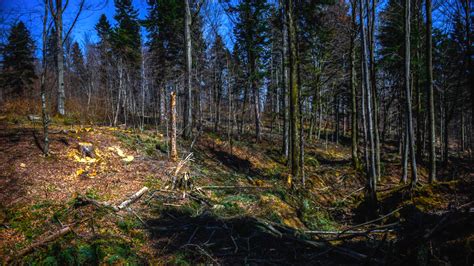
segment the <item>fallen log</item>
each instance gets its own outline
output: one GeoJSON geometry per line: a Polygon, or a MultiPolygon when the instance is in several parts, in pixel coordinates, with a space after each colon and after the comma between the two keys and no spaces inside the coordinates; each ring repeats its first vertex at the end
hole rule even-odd
{"type": "Polygon", "coordinates": [[[125,208],[129,205],[136,201],[137,200],[144,194],[149,190],[146,186],[144,187],[134,194],[128,199],[123,202],[118,206],[117,205],[118,210],[120,210],[125,208]]]}
{"type": "Polygon", "coordinates": [[[144,187],[134,194],[128,199],[124,201],[119,205],[117,206],[107,202],[103,202],[99,201],[86,197],[78,196],[77,198],[80,202],[81,203],[89,203],[94,205],[98,207],[103,207],[111,209],[116,212],[120,211],[120,210],[124,209],[136,201],[142,196],[149,190],[146,186],[144,187]]]}
{"type": "Polygon", "coordinates": [[[218,189],[271,189],[274,187],[268,186],[200,186],[202,187],[197,187],[197,189],[205,189],[209,190],[218,189]]]}
{"type": "Polygon", "coordinates": [[[383,234],[389,232],[393,232],[396,230],[390,229],[378,229],[374,230],[363,230],[357,231],[353,230],[345,231],[319,231],[315,230],[311,231],[304,231],[304,233],[308,234],[312,234],[331,235],[353,235],[351,234],[358,235],[364,235],[372,233],[377,234],[383,234]]]}
{"type": "Polygon", "coordinates": [[[72,227],[71,226],[67,226],[62,228],[58,231],[48,236],[43,239],[37,241],[25,248],[19,251],[16,255],[16,257],[22,257],[31,252],[35,249],[44,245],[72,231],[72,227]]]}

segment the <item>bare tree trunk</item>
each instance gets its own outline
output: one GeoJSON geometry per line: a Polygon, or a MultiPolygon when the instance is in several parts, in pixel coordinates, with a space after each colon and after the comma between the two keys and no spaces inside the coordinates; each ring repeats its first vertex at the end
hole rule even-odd
{"type": "Polygon", "coordinates": [[[355,52],[355,42],[356,20],[356,0],[351,0],[351,6],[352,26],[351,31],[350,54],[350,77],[351,99],[351,139],[352,163],[354,168],[357,169],[361,166],[360,165],[358,154],[358,134],[357,111],[357,100],[356,83],[355,52]]]}
{"type": "Polygon", "coordinates": [[[185,31],[186,53],[186,83],[185,104],[185,108],[183,120],[183,128],[184,126],[183,135],[184,138],[190,138],[192,133],[192,103],[191,105],[192,97],[192,75],[191,77],[192,69],[192,55],[191,22],[191,12],[189,2],[189,0],[185,0],[185,31]]]}
{"type": "Polygon", "coordinates": [[[63,40],[63,25],[62,16],[63,12],[62,7],[62,0],[56,0],[56,11],[54,16],[56,28],[56,32],[57,36],[56,35],[57,61],[57,67],[58,75],[57,79],[58,83],[57,110],[60,115],[65,115],[65,101],[64,78],[64,63],[63,40]]]}
{"type": "Polygon", "coordinates": [[[47,27],[48,13],[47,0],[44,0],[44,6],[45,10],[44,11],[43,23],[42,40],[42,68],[40,85],[41,89],[41,97],[42,119],[44,139],[43,152],[45,156],[49,156],[49,139],[48,135],[49,117],[47,111],[45,80],[47,67],[46,58],[47,27]]]}
{"type": "MultiPolygon", "coordinates": [[[[433,84],[433,77],[432,54],[432,7],[431,0],[426,0],[425,5],[426,3],[426,59],[427,81],[428,98],[429,120],[429,183],[436,181],[436,150],[435,115],[434,97],[433,84]]],[[[474,112],[472,115],[474,116],[474,112]]]]}
{"type": "Polygon", "coordinates": [[[410,55],[410,21],[411,15],[410,4],[411,0],[405,0],[405,82],[406,104],[406,122],[407,124],[409,145],[411,160],[411,170],[412,186],[415,186],[417,182],[417,171],[415,151],[414,135],[412,113],[411,95],[410,82],[410,64],[411,60],[410,55]]]}
{"type": "MultiPolygon", "coordinates": [[[[288,159],[289,157],[289,126],[288,101],[288,80],[289,82],[288,73],[288,66],[287,62],[288,54],[288,37],[287,18],[286,13],[283,17],[283,48],[281,57],[282,63],[282,101],[283,135],[282,133],[283,147],[282,146],[283,155],[288,159]]],[[[281,4],[281,5],[283,9],[283,4],[281,4]]]]}
{"type": "MultiPolygon", "coordinates": [[[[376,191],[376,178],[375,155],[375,150],[373,131],[374,133],[373,122],[373,113],[371,103],[372,102],[371,91],[369,84],[370,80],[369,77],[369,73],[367,57],[368,55],[366,32],[365,25],[363,17],[363,13],[362,0],[361,1],[359,7],[360,11],[361,29],[362,51],[363,78],[364,82],[364,87],[366,94],[367,117],[368,127],[367,129],[368,133],[368,137],[370,148],[370,163],[368,175],[369,176],[368,185],[368,193],[371,201],[375,204],[377,200],[376,191]]],[[[367,6],[367,1],[365,3],[367,6]]]]}
{"type": "Polygon", "coordinates": [[[289,45],[290,85],[290,150],[291,154],[290,158],[291,166],[291,172],[293,177],[297,177],[299,173],[298,146],[297,142],[298,142],[298,94],[297,71],[297,65],[296,36],[296,27],[294,19],[293,6],[293,0],[286,0],[286,13],[288,24],[288,41],[289,45]]]}
{"type": "Polygon", "coordinates": [[[175,162],[178,158],[176,141],[177,135],[176,116],[177,118],[176,103],[176,94],[173,90],[170,95],[170,131],[171,131],[169,135],[170,139],[170,157],[171,161],[175,162]]]}
{"type": "Polygon", "coordinates": [[[379,114],[378,105],[377,95],[376,78],[375,59],[374,55],[375,51],[375,12],[376,0],[372,0],[371,10],[369,13],[369,4],[366,0],[368,21],[368,26],[370,33],[368,37],[370,42],[369,47],[370,75],[372,95],[371,99],[373,107],[374,138],[375,144],[375,151],[376,178],[379,182],[381,178],[380,146],[380,143],[378,115],[379,114]]]}

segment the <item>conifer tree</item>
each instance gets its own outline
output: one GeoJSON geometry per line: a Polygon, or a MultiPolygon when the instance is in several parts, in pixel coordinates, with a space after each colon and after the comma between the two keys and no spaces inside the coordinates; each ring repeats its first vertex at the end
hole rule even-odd
{"type": "Polygon", "coordinates": [[[14,25],[11,29],[8,37],[8,41],[3,50],[3,62],[1,78],[2,88],[7,91],[6,95],[10,92],[16,96],[21,96],[32,84],[34,79],[36,79],[34,64],[34,44],[29,32],[24,23],[21,21],[14,25]]]}

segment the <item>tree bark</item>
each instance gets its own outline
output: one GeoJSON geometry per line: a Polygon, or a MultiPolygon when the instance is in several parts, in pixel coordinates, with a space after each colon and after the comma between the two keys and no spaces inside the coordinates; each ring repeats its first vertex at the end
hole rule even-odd
{"type": "MultiPolygon", "coordinates": [[[[283,18],[283,46],[281,58],[282,62],[281,61],[282,72],[281,70],[282,76],[282,108],[283,128],[282,141],[283,145],[282,150],[284,156],[287,160],[289,157],[289,126],[288,101],[288,80],[289,82],[288,73],[288,66],[287,62],[288,54],[288,36],[287,19],[286,12],[283,18]]],[[[281,5],[283,9],[283,4],[281,4],[281,5]]]]}
{"type": "Polygon", "coordinates": [[[286,0],[286,12],[288,24],[288,38],[289,48],[290,82],[290,150],[291,154],[290,158],[291,164],[291,172],[293,177],[297,177],[299,173],[298,146],[297,141],[298,143],[298,94],[297,71],[296,31],[294,18],[293,7],[293,0],[286,0]]]}
{"type": "Polygon", "coordinates": [[[360,164],[358,154],[358,133],[357,110],[357,99],[356,84],[355,51],[355,38],[356,26],[356,0],[351,0],[351,6],[352,26],[351,30],[350,53],[350,77],[351,99],[351,140],[352,162],[354,169],[358,169],[360,164]]]}
{"type": "MultiPolygon", "coordinates": [[[[368,173],[368,194],[370,199],[373,204],[375,204],[377,200],[376,191],[376,178],[375,155],[375,150],[373,131],[374,133],[373,122],[373,118],[371,90],[369,82],[370,82],[367,55],[368,57],[368,51],[365,24],[363,17],[363,5],[361,0],[359,6],[361,24],[362,56],[362,62],[363,70],[362,68],[364,89],[366,93],[367,119],[367,129],[368,133],[367,135],[369,143],[370,148],[369,149],[370,157],[369,162],[368,173]]],[[[365,1],[365,5],[367,5],[367,1],[365,1]]]]}
{"type": "Polygon", "coordinates": [[[192,103],[191,105],[192,97],[192,75],[191,77],[192,69],[192,50],[191,27],[191,12],[189,2],[189,0],[184,0],[185,4],[185,31],[186,53],[186,83],[185,104],[185,108],[183,120],[183,126],[184,128],[183,133],[183,137],[186,139],[190,138],[192,133],[192,103]]]}
{"type": "Polygon", "coordinates": [[[170,137],[170,157],[171,161],[176,162],[178,158],[176,140],[177,136],[176,115],[177,117],[176,110],[176,94],[175,92],[171,92],[170,97],[170,131],[169,135],[170,137]]]}
{"type": "Polygon", "coordinates": [[[49,118],[47,110],[46,95],[46,88],[45,79],[47,67],[46,53],[47,31],[48,9],[46,0],[44,2],[45,7],[43,20],[42,43],[42,68],[40,84],[41,92],[40,91],[41,97],[42,118],[43,130],[44,140],[43,151],[43,155],[48,156],[49,154],[49,138],[48,136],[49,118]]]}
{"type": "Polygon", "coordinates": [[[410,53],[410,24],[411,12],[410,4],[411,0],[405,0],[405,83],[406,105],[406,120],[408,132],[407,131],[408,136],[409,148],[411,160],[411,170],[412,186],[415,186],[417,182],[417,171],[415,151],[414,135],[412,113],[411,93],[410,82],[410,72],[411,74],[410,66],[411,62],[410,53]]]}
{"type": "Polygon", "coordinates": [[[56,46],[57,52],[56,56],[57,64],[57,75],[58,75],[57,79],[58,83],[57,92],[58,93],[57,98],[57,111],[61,116],[65,115],[65,101],[64,78],[64,62],[63,39],[63,25],[62,16],[63,12],[62,7],[62,0],[56,0],[56,5],[55,14],[53,14],[55,24],[56,28],[56,46]]]}
{"type": "Polygon", "coordinates": [[[426,3],[426,60],[427,82],[428,97],[429,119],[429,183],[436,181],[436,148],[435,115],[433,80],[432,52],[432,7],[431,0],[426,0],[425,5],[426,3]]]}

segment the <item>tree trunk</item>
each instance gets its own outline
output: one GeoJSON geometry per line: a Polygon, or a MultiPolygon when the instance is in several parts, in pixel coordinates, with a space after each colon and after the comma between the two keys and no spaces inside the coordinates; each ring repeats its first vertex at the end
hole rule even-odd
{"type": "Polygon", "coordinates": [[[355,32],[357,28],[356,21],[356,0],[352,0],[351,5],[352,13],[351,11],[352,18],[352,22],[350,48],[350,77],[351,99],[351,139],[352,163],[354,168],[358,169],[360,164],[358,154],[358,134],[357,111],[357,100],[356,83],[355,52],[355,32]]]}
{"type": "Polygon", "coordinates": [[[412,113],[411,95],[410,82],[410,64],[411,60],[410,55],[410,17],[411,19],[410,10],[410,4],[411,0],[405,0],[405,83],[406,105],[406,120],[408,132],[408,137],[410,153],[411,161],[411,170],[412,186],[415,186],[417,182],[417,171],[415,151],[414,135],[412,113]]]}
{"type": "Polygon", "coordinates": [[[42,68],[40,84],[41,92],[41,97],[42,119],[44,139],[43,152],[45,156],[49,156],[49,140],[48,133],[49,119],[47,111],[46,94],[46,88],[45,79],[47,67],[46,54],[47,30],[48,11],[47,4],[46,0],[44,2],[45,7],[43,20],[42,43],[42,68]]]}
{"type": "Polygon", "coordinates": [[[54,17],[56,28],[56,44],[57,52],[56,56],[57,62],[57,72],[58,76],[57,79],[58,83],[57,108],[58,113],[62,116],[65,115],[65,101],[64,78],[64,58],[62,33],[63,29],[63,25],[62,16],[63,12],[62,7],[62,0],[56,0],[56,11],[54,17]]]}
{"type": "Polygon", "coordinates": [[[170,140],[170,160],[174,162],[177,161],[178,158],[176,140],[177,136],[177,132],[176,119],[177,115],[176,106],[176,94],[173,90],[170,95],[170,134],[169,132],[170,140]]]}
{"type": "MultiPolygon", "coordinates": [[[[372,0],[372,4],[370,13],[370,17],[368,14],[369,27],[370,33],[368,37],[370,42],[369,47],[370,72],[371,88],[371,98],[373,109],[374,136],[375,146],[375,157],[376,173],[376,177],[377,181],[380,181],[381,175],[380,149],[380,143],[378,115],[379,112],[378,107],[377,93],[376,80],[375,57],[374,58],[375,48],[375,14],[376,0],[372,0]]],[[[367,12],[369,15],[369,7],[367,2],[367,12]]]]}
{"type": "Polygon", "coordinates": [[[299,173],[298,146],[297,141],[298,143],[298,94],[297,71],[296,31],[296,27],[294,19],[293,6],[293,0],[286,0],[286,12],[288,24],[288,38],[289,48],[290,82],[290,148],[291,154],[290,158],[291,166],[291,172],[293,177],[297,177],[299,173]]]}
{"type": "Polygon", "coordinates": [[[183,126],[183,137],[186,139],[190,138],[192,133],[192,106],[191,102],[192,98],[192,75],[191,77],[192,69],[192,55],[191,22],[191,12],[189,2],[189,0],[185,0],[185,31],[186,53],[186,88],[184,109],[183,126]]]}
{"type": "Polygon", "coordinates": [[[283,145],[282,150],[284,156],[287,160],[289,157],[289,125],[288,100],[288,80],[289,82],[288,73],[288,66],[287,62],[288,54],[288,37],[287,18],[286,13],[283,17],[283,49],[281,57],[282,63],[281,61],[282,71],[282,108],[283,128],[282,141],[283,145]]]}
{"type": "Polygon", "coordinates": [[[429,120],[429,183],[436,181],[436,150],[435,115],[433,81],[432,51],[432,9],[431,0],[426,0],[425,5],[426,3],[426,60],[427,82],[428,98],[429,120]]]}
{"type": "MultiPolygon", "coordinates": [[[[373,204],[375,204],[377,200],[376,191],[376,178],[375,155],[375,149],[373,131],[374,133],[373,122],[373,113],[371,103],[372,101],[369,75],[368,62],[367,58],[368,54],[366,32],[365,25],[363,17],[363,5],[361,0],[359,6],[361,24],[362,56],[362,62],[363,70],[362,68],[364,89],[366,93],[367,119],[367,126],[368,135],[367,135],[370,147],[369,151],[370,155],[369,164],[370,164],[368,168],[369,172],[367,173],[369,177],[368,180],[368,194],[370,199],[373,204]]],[[[365,5],[367,5],[367,1],[365,1],[365,5]]]]}

